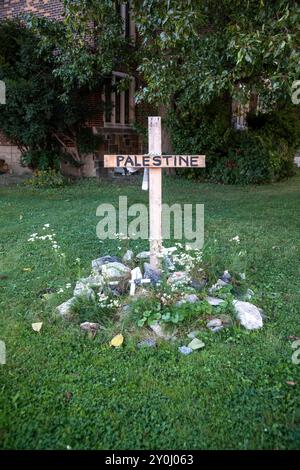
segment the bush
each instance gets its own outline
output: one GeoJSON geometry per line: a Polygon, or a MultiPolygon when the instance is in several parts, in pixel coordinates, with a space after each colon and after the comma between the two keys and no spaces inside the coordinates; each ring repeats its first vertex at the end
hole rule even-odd
{"type": "Polygon", "coordinates": [[[222,105],[219,110],[214,107],[207,108],[211,111],[204,110],[201,114],[203,118],[196,127],[173,117],[170,121],[172,139],[175,153],[206,153],[206,171],[195,169],[180,170],[186,177],[193,178],[203,177],[211,181],[229,184],[255,184],[275,181],[290,176],[294,173],[294,157],[297,150],[300,146],[300,120],[299,115],[295,107],[287,107],[265,114],[248,115],[248,130],[239,131],[231,128],[228,120],[227,105],[222,105]]]}
{"type": "Polygon", "coordinates": [[[46,170],[36,170],[32,178],[26,180],[24,184],[36,188],[53,188],[65,186],[67,182],[66,178],[58,171],[54,169],[50,169],[46,170]]]}

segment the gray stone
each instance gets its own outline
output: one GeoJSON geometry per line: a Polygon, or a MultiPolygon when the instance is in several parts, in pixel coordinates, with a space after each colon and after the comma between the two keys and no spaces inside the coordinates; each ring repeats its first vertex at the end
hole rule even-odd
{"type": "Polygon", "coordinates": [[[219,290],[224,287],[228,286],[228,283],[223,281],[222,279],[218,279],[217,283],[215,284],[209,289],[209,293],[212,293],[216,291],[217,290],[219,290]]]}
{"type": "Polygon", "coordinates": [[[138,253],[136,256],[137,259],[149,259],[150,257],[150,251],[145,251],[138,253]]]}
{"type": "Polygon", "coordinates": [[[164,331],[162,327],[159,323],[155,323],[155,324],[150,325],[150,327],[155,334],[159,337],[164,338],[162,339],[168,340],[172,339],[172,337],[173,335],[168,334],[164,331]]]}
{"type": "Polygon", "coordinates": [[[224,329],[224,325],[220,325],[222,326],[215,327],[210,329],[211,331],[215,333],[220,331],[224,329]]]}
{"type": "Polygon", "coordinates": [[[73,297],[71,298],[60,305],[57,308],[58,313],[65,319],[70,319],[72,316],[72,308],[76,300],[76,297],[73,297]]]}
{"type": "Polygon", "coordinates": [[[226,283],[230,283],[231,279],[231,275],[230,274],[226,269],[220,278],[221,280],[226,283]]]}
{"type": "Polygon", "coordinates": [[[223,304],[226,302],[222,299],[221,299],[214,297],[207,296],[206,298],[205,296],[205,300],[212,306],[218,306],[223,304]]]}
{"type": "Polygon", "coordinates": [[[216,318],[211,320],[206,324],[207,328],[209,328],[209,329],[222,326],[222,321],[220,319],[216,318]]]}
{"type": "Polygon", "coordinates": [[[236,310],[237,318],[242,326],[249,330],[258,329],[263,327],[263,321],[262,316],[259,309],[254,305],[248,302],[241,301],[237,300],[234,300],[233,303],[235,310],[236,310]]]}
{"type": "Polygon", "coordinates": [[[151,283],[155,285],[161,280],[161,271],[153,268],[151,266],[149,263],[144,263],[144,278],[146,279],[150,279],[151,283]]]}
{"type": "Polygon", "coordinates": [[[233,322],[232,321],[232,317],[231,319],[230,315],[225,314],[221,314],[218,316],[222,323],[222,325],[226,327],[227,326],[232,326],[233,322]]]}
{"type": "Polygon", "coordinates": [[[108,263],[119,262],[120,262],[120,259],[114,256],[106,255],[92,261],[92,269],[96,272],[101,273],[102,267],[104,265],[108,263]]]}
{"type": "Polygon", "coordinates": [[[191,339],[194,339],[200,332],[200,330],[196,330],[194,331],[190,331],[192,332],[188,333],[187,337],[191,339]]]}
{"type": "Polygon", "coordinates": [[[178,348],[178,351],[184,355],[188,355],[192,353],[193,351],[193,349],[189,347],[185,346],[182,346],[178,348]]]}
{"type": "Polygon", "coordinates": [[[74,289],[73,294],[74,297],[84,297],[88,299],[89,300],[95,300],[95,294],[93,290],[85,284],[80,281],[78,281],[74,289]]]}
{"type": "Polygon", "coordinates": [[[197,295],[195,294],[186,294],[182,299],[176,302],[176,305],[179,306],[185,303],[195,303],[199,301],[199,299],[197,295]]]}
{"type": "Polygon", "coordinates": [[[156,341],[153,339],[147,339],[143,340],[137,344],[137,347],[140,349],[146,347],[155,347],[156,345],[156,341]]]}
{"type": "Polygon", "coordinates": [[[186,284],[189,282],[189,278],[187,273],[184,271],[176,271],[170,275],[167,282],[170,284],[186,284]]]}
{"type": "Polygon", "coordinates": [[[78,281],[89,287],[94,288],[103,286],[103,276],[99,274],[98,275],[92,276],[90,276],[86,278],[82,278],[78,281]]]}
{"type": "Polygon", "coordinates": [[[130,279],[131,275],[131,271],[130,268],[119,262],[110,262],[105,264],[101,266],[102,274],[107,282],[116,281],[124,281],[130,279]]]}
{"type": "Polygon", "coordinates": [[[134,254],[133,251],[129,250],[127,250],[122,259],[122,260],[124,263],[131,262],[133,258],[134,254]]]}
{"type": "Polygon", "coordinates": [[[192,287],[196,290],[201,291],[204,289],[207,283],[207,279],[202,279],[200,280],[196,279],[192,279],[190,283],[191,287],[192,287]]]}
{"type": "Polygon", "coordinates": [[[85,331],[90,331],[94,332],[98,330],[100,326],[99,323],[85,322],[84,322],[80,324],[80,328],[85,331]]]}

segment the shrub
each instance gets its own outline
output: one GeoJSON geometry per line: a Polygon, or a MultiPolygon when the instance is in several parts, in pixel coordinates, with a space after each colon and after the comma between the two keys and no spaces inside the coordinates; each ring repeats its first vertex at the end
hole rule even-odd
{"type": "Polygon", "coordinates": [[[61,187],[67,184],[66,178],[58,171],[54,169],[49,169],[47,170],[36,170],[32,178],[27,179],[23,184],[30,186],[34,188],[50,188],[61,187]]]}
{"type": "Polygon", "coordinates": [[[248,120],[249,129],[241,131],[233,129],[229,125],[227,103],[218,110],[215,105],[202,110],[201,114],[203,117],[201,121],[191,121],[190,125],[178,118],[172,117],[169,122],[174,149],[176,153],[188,152],[197,154],[206,153],[206,171],[195,169],[187,169],[180,173],[189,178],[196,178],[203,177],[211,181],[229,184],[255,184],[279,180],[292,175],[294,171],[294,158],[296,151],[300,146],[300,118],[295,107],[287,107],[264,114],[249,115],[248,120]]]}

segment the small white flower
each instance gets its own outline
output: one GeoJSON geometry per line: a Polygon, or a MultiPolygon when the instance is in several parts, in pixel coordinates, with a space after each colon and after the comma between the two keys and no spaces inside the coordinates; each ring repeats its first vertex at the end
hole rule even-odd
{"type": "Polygon", "coordinates": [[[234,241],[238,243],[240,243],[240,239],[238,235],[229,240],[230,241],[234,241]]]}
{"type": "Polygon", "coordinates": [[[50,224],[48,223],[46,224],[44,224],[45,229],[46,228],[49,228],[50,224]]]}

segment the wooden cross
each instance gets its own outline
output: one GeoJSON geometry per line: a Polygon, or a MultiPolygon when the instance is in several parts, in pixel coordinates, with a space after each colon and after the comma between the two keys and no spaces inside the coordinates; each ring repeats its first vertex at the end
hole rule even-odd
{"type": "Polygon", "coordinates": [[[161,130],[161,117],[148,117],[148,155],[104,155],[104,167],[110,168],[123,167],[149,169],[149,183],[150,241],[150,263],[153,268],[157,269],[160,264],[160,259],[162,252],[162,168],[172,168],[176,167],[183,168],[192,167],[205,168],[205,155],[162,155],[161,130]]]}

